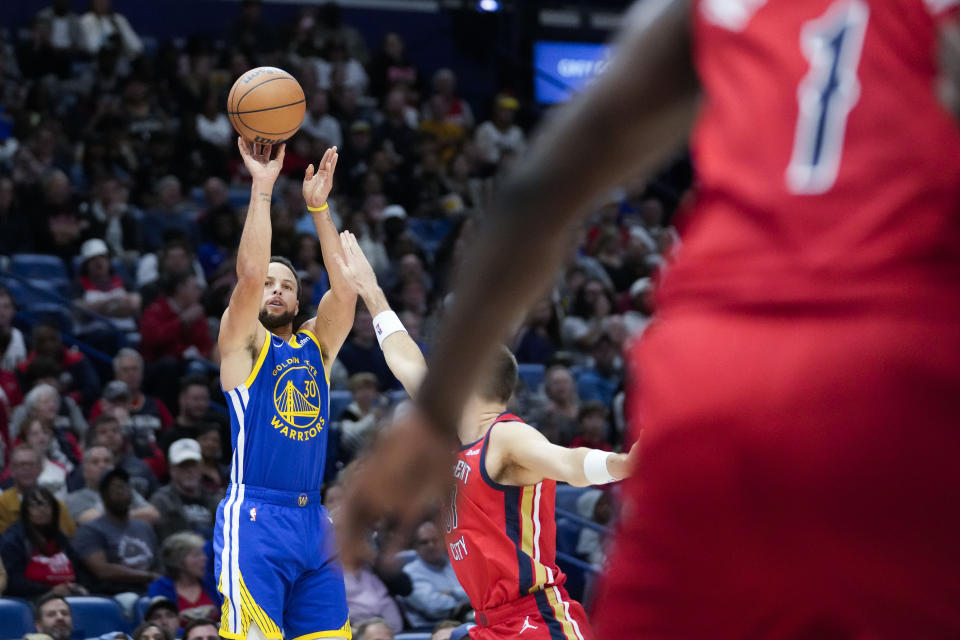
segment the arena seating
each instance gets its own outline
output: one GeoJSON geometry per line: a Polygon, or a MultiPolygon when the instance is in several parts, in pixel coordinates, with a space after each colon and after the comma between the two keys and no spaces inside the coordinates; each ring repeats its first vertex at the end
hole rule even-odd
{"type": "Polygon", "coordinates": [[[19,640],[25,634],[34,631],[32,607],[23,600],[11,598],[0,598],[0,640],[19,640]]]}
{"type": "Polygon", "coordinates": [[[536,363],[518,363],[518,376],[520,381],[529,392],[536,392],[543,384],[545,376],[545,369],[544,365],[536,363]]]}
{"type": "Polygon", "coordinates": [[[67,601],[70,605],[73,618],[74,630],[73,638],[76,640],[95,637],[114,631],[122,631],[127,632],[131,630],[131,624],[124,615],[120,606],[115,600],[103,597],[79,596],[75,597],[68,597],[67,601]]]}

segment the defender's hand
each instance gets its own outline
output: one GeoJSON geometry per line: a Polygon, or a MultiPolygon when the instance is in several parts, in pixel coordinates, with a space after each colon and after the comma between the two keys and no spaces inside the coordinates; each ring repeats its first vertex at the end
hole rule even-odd
{"type": "Polygon", "coordinates": [[[630,476],[635,471],[639,454],[639,441],[634,443],[628,454],[615,454],[609,457],[607,461],[607,468],[609,473],[618,480],[624,479],[630,476]]]}
{"type": "Polygon", "coordinates": [[[340,233],[340,239],[343,256],[335,255],[334,258],[349,286],[362,297],[366,294],[376,289],[378,285],[376,276],[369,262],[363,253],[354,235],[348,230],[340,233]]]}
{"type": "Polygon", "coordinates": [[[255,182],[260,181],[268,183],[272,185],[276,180],[282,168],[285,151],[285,143],[279,146],[276,157],[271,160],[272,145],[263,145],[246,142],[242,137],[238,137],[238,146],[245,165],[251,176],[255,182]]]}
{"type": "Polygon", "coordinates": [[[328,148],[315,171],[313,164],[309,165],[306,171],[302,188],[303,197],[308,207],[319,208],[325,204],[333,184],[333,177],[338,159],[337,147],[328,148]]]}

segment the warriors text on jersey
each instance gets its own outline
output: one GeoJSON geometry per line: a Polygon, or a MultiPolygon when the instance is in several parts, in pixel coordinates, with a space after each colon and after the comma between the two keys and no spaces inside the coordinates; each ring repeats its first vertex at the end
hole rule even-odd
{"type": "Polygon", "coordinates": [[[286,491],[308,492],[320,490],[323,480],[329,418],[328,413],[329,391],[319,343],[310,331],[302,330],[285,342],[269,332],[251,373],[245,383],[227,393],[234,447],[230,482],[286,491]]]}

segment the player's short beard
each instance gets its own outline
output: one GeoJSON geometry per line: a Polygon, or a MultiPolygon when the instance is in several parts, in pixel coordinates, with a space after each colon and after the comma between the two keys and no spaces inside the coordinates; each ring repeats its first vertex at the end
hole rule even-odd
{"type": "Polygon", "coordinates": [[[285,310],[284,312],[278,315],[271,315],[265,307],[259,314],[259,320],[264,327],[271,331],[285,326],[291,324],[296,316],[294,312],[285,310]]]}

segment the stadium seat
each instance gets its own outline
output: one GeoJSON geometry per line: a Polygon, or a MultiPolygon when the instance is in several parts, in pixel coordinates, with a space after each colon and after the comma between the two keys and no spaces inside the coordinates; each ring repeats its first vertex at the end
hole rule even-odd
{"type": "Polygon", "coordinates": [[[582,494],[590,488],[588,487],[576,487],[565,484],[557,484],[556,491],[556,508],[576,514],[576,505],[577,501],[582,494]]]}
{"type": "Polygon", "coordinates": [[[73,333],[73,316],[69,309],[65,306],[57,303],[45,302],[31,305],[23,312],[35,322],[48,322],[58,326],[62,333],[73,333]]]}
{"type": "Polygon", "coordinates": [[[336,390],[331,390],[329,400],[329,414],[331,421],[338,421],[342,413],[352,402],[352,395],[350,391],[336,390]]]}
{"type": "Polygon", "coordinates": [[[558,517],[556,521],[557,532],[556,535],[556,550],[574,555],[579,537],[581,526],[568,518],[558,517]]]}
{"type": "Polygon", "coordinates": [[[587,580],[588,573],[592,571],[587,564],[572,556],[558,551],[557,556],[557,564],[567,577],[567,580],[564,586],[572,599],[582,602],[587,580]]]}
{"type": "Polygon", "coordinates": [[[143,621],[150,604],[152,598],[145,596],[137,600],[134,610],[134,625],[138,624],[143,621]]]}
{"type": "Polygon", "coordinates": [[[537,392],[543,384],[545,376],[545,369],[544,365],[537,363],[520,363],[518,366],[518,377],[529,392],[537,392]]]}
{"type": "Polygon", "coordinates": [[[73,638],[90,638],[116,631],[130,632],[130,624],[125,617],[122,609],[116,601],[108,598],[87,596],[67,597],[72,613],[74,628],[73,638]]]}
{"type": "Polygon", "coordinates": [[[425,219],[412,218],[408,220],[408,228],[410,232],[424,250],[431,254],[435,253],[440,247],[453,225],[452,221],[445,218],[433,220],[425,219]]]}
{"type": "Polygon", "coordinates": [[[429,640],[432,634],[429,632],[409,632],[405,633],[401,633],[395,636],[394,635],[395,640],[429,640]]]}
{"type": "Polygon", "coordinates": [[[59,257],[40,254],[14,254],[12,259],[10,268],[12,272],[25,278],[52,281],[69,281],[69,275],[63,262],[59,257]]]}
{"type": "Polygon", "coordinates": [[[33,615],[32,610],[29,604],[22,600],[10,598],[0,598],[0,640],[12,640],[22,638],[26,633],[34,632],[33,615]]]}
{"type": "Polygon", "coordinates": [[[405,390],[399,389],[401,390],[391,390],[388,395],[390,404],[393,405],[399,404],[401,402],[409,399],[409,394],[405,390]]]}

